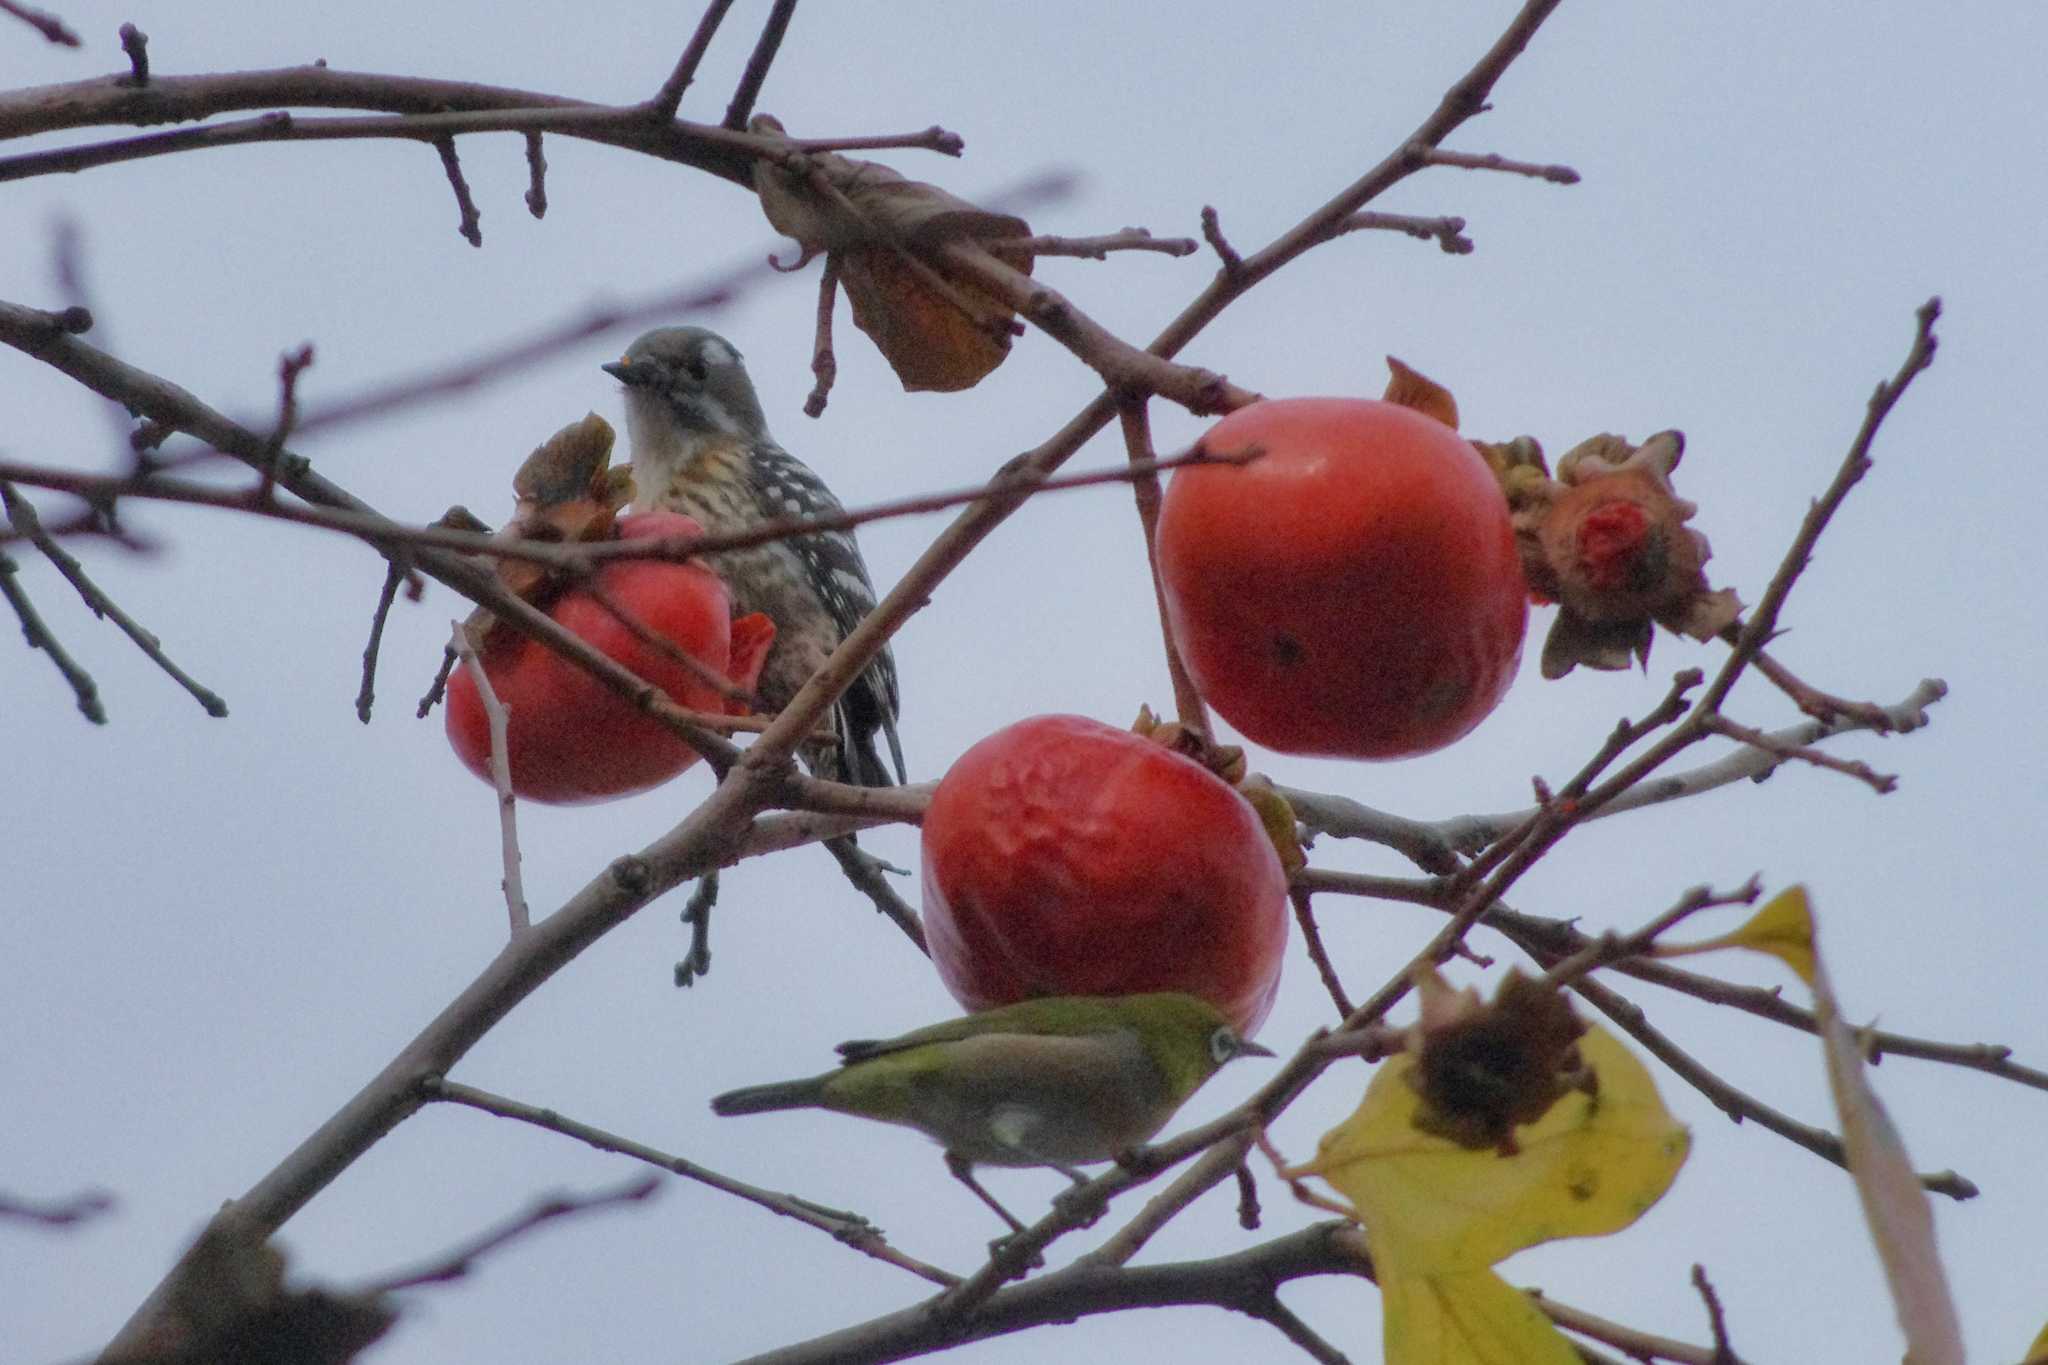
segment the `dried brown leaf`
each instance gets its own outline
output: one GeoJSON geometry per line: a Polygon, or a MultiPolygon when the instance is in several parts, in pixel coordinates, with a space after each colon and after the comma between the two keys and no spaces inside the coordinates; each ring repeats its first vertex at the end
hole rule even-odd
{"type": "MultiPolygon", "coordinates": [[[[930,183],[911,180],[884,165],[832,153],[792,152],[782,157],[763,157],[755,163],[754,183],[765,214],[776,229],[801,243],[805,259],[822,252],[833,256],[857,326],[873,340],[908,391],[955,391],[971,387],[998,366],[1008,353],[1014,313],[1007,304],[956,273],[942,249],[949,245],[1029,238],[1031,229],[1020,217],[987,211],[930,183]]],[[[1030,253],[1011,247],[979,247],[1027,276],[1034,265],[1030,253]]],[[[780,136],[781,124],[763,114],[752,121],[750,131],[780,136]]]]}
{"type": "Polygon", "coordinates": [[[1459,415],[1455,398],[1448,389],[1413,369],[1392,355],[1385,358],[1391,374],[1383,396],[1385,401],[1409,408],[1435,419],[1454,430],[1459,426],[1459,415]]]}

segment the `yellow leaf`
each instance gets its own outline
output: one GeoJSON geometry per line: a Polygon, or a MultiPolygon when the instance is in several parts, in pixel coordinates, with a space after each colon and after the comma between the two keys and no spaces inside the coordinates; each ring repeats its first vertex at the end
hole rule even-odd
{"type": "Polygon", "coordinates": [[[1577,1044],[1597,1083],[1594,1094],[1568,1090],[1541,1117],[1515,1130],[1515,1155],[1465,1147],[1418,1129],[1425,1105],[1411,1076],[1419,1060],[1407,1053],[1381,1066],[1356,1113],[1323,1137],[1315,1160],[1287,1174],[1319,1176],[1349,1199],[1366,1232],[1385,1300],[1384,1352],[1389,1365],[1570,1365],[1578,1354],[1528,1299],[1492,1272],[1491,1265],[1516,1251],[1554,1238],[1608,1234],[1628,1226],[1666,1191],[1688,1153],[1689,1136],[1664,1107],[1647,1070],[1609,1033],[1595,1024],[1577,1044]]]}
{"type": "Polygon", "coordinates": [[[1728,934],[1697,943],[1678,945],[1658,945],[1657,956],[1680,956],[1727,948],[1744,948],[1772,955],[1785,963],[1810,986],[1814,984],[1818,967],[1812,915],[1804,886],[1795,884],[1771,899],[1744,924],[1728,934]]]}
{"type": "Polygon", "coordinates": [[[1389,1060],[1376,1074],[1357,1112],[1322,1138],[1316,1159],[1292,1173],[1318,1175],[1351,1200],[1364,1224],[1376,1261],[1389,1257],[1419,1273],[1485,1268],[1523,1248],[1560,1237],[1601,1235],[1624,1229],[1662,1196],[1687,1156],[1689,1135],[1662,1104],[1648,1071],[1607,1031],[1594,1024],[1578,1045],[1597,1082],[1597,1093],[1567,1092],[1538,1120],[1515,1129],[1516,1155],[1469,1149],[1416,1128],[1423,1101],[1407,1075],[1418,1063],[1408,1054],[1389,1060]]]}
{"type": "Polygon", "coordinates": [[[1432,1276],[1391,1273],[1385,1265],[1375,1262],[1383,1299],[1383,1354],[1386,1365],[1580,1365],[1582,1357],[1524,1293],[1488,1269],[1432,1276]]]}

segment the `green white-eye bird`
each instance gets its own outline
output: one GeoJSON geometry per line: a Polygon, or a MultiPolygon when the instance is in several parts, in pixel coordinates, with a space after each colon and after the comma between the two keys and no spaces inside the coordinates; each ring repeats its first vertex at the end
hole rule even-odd
{"type": "Polygon", "coordinates": [[[801,1108],[821,1108],[919,1129],[942,1145],[949,1170],[1016,1230],[1023,1226],[973,1179],[972,1165],[1047,1166],[1083,1183],[1075,1165],[1109,1160],[1149,1140],[1217,1069],[1238,1056],[1273,1056],[1270,1050],[1239,1037],[1215,1007],[1189,994],[1156,993],[1118,997],[1050,997],[988,1010],[884,1040],[861,1040],[839,1044],[840,1068],[814,1077],[740,1089],[714,1097],[710,1107],[722,1116],[801,1108]]]}

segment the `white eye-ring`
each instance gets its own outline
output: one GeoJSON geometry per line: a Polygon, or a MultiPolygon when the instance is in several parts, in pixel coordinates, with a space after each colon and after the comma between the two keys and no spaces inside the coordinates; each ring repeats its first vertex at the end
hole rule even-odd
{"type": "Polygon", "coordinates": [[[1209,1050],[1212,1058],[1218,1065],[1227,1062],[1237,1055],[1241,1047],[1241,1041],[1230,1027],[1219,1027],[1210,1035],[1209,1050]]]}

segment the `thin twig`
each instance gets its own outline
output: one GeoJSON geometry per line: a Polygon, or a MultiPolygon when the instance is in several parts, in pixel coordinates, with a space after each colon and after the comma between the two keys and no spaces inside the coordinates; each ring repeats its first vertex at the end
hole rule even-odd
{"type": "Polygon", "coordinates": [[[1625,935],[1611,932],[1602,934],[1577,952],[1551,965],[1543,980],[1552,988],[1568,987],[1598,967],[1649,954],[1663,933],[1695,914],[1709,908],[1738,904],[1751,905],[1762,895],[1762,878],[1754,875],[1732,892],[1718,893],[1703,885],[1689,889],[1677,902],[1641,928],[1625,935]]]}
{"type": "Polygon", "coordinates": [[[0,0],[0,13],[10,14],[35,28],[48,42],[69,47],[81,47],[82,39],[57,15],[25,5],[16,0],[0,0]]]}
{"type": "MultiPolygon", "coordinates": [[[[93,319],[93,329],[100,344],[112,350],[113,345],[105,315],[95,310],[93,292],[88,282],[85,262],[84,231],[76,219],[65,213],[52,226],[53,271],[58,289],[66,304],[84,309],[93,319]]],[[[101,408],[118,443],[133,450],[137,466],[147,461],[142,447],[128,446],[139,434],[125,406],[106,400],[101,408]]]]}
{"type": "MultiPolygon", "coordinates": [[[[1650,1024],[1639,1006],[1595,980],[1582,978],[1573,984],[1575,990],[1735,1122],[1750,1120],[1846,1170],[1847,1156],[1841,1139],[1829,1131],[1799,1122],[1731,1084],[1675,1044],[1668,1036],[1650,1024]]],[[[1954,1171],[1920,1174],[1919,1181],[1925,1189],[1962,1202],[1979,1194],[1976,1185],[1954,1171]]]]}
{"type": "Polygon", "coordinates": [[[1880,381],[1867,405],[1864,419],[1830,486],[1812,503],[1776,573],[1751,613],[1727,661],[1699,703],[1704,710],[1718,710],[1750,659],[1776,634],[1779,614],[1800,574],[1808,564],[1818,539],[1847,495],[1871,468],[1870,449],[1887,415],[1915,378],[1932,364],[1938,345],[1933,329],[1942,309],[1939,297],[1930,298],[1916,311],[1916,330],[1906,357],[1890,381],[1880,381]]]}
{"type": "Polygon", "coordinates": [[[523,196],[532,218],[543,219],[548,206],[545,179],[547,167],[543,143],[544,135],[538,131],[529,131],[524,134],[525,152],[529,173],[529,187],[523,196]]]}
{"type": "Polygon", "coordinates": [[[1702,1301],[1708,1316],[1714,1347],[1711,1365],[1743,1365],[1732,1347],[1721,1302],[1702,1265],[1695,1263],[1692,1268],[1690,1279],[1702,1301]]]}
{"type": "Polygon", "coordinates": [[[1147,400],[1134,396],[1120,406],[1119,417],[1130,467],[1132,488],[1143,536],[1167,668],[1180,724],[1206,743],[1213,733],[1201,695],[1187,669],[1176,640],[1158,563],[1157,532],[1162,496],[1157,471],[1161,464],[1152,446],[1147,400]]]}
{"type": "Polygon", "coordinates": [[[486,717],[490,743],[490,770],[499,805],[503,875],[501,885],[508,909],[511,939],[515,942],[531,928],[530,914],[523,892],[520,868],[521,860],[516,827],[516,802],[511,783],[507,708],[501,704],[462,622],[453,622],[451,645],[470,674],[486,717]]]}
{"type": "Polygon", "coordinates": [[[720,888],[719,871],[715,868],[701,877],[680,914],[680,921],[690,928],[690,944],[683,958],[677,961],[673,969],[673,983],[678,988],[688,988],[708,973],[711,964],[710,937],[711,912],[715,906],[720,888]]]}
{"type": "Polygon", "coordinates": [[[200,704],[208,715],[219,719],[228,715],[228,706],[222,698],[195,680],[166,655],[157,636],[139,624],[105,594],[85,572],[79,561],[64,550],[45,530],[32,503],[18,495],[9,483],[0,482],[0,499],[15,530],[36,546],[73,588],[95,616],[112,621],[146,656],[200,704]]]}
{"type": "Polygon", "coordinates": [[[375,678],[383,634],[390,609],[396,597],[397,591],[407,572],[407,567],[402,559],[394,558],[389,562],[386,575],[374,611],[368,638],[362,656],[361,681],[355,703],[356,713],[361,724],[369,724],[374,702],[375,678]]]}
{"type": "Polygon", "coordinates": [[[428,690],[417,704],[416,718],[424,719],[443,698],[448,680],[458,660],[456,652],[451,648],[444,647],[444,655],[438,670],[428,690]]]}
{"type": "MultiPolygon", "coordinates": [[[[1248,1128],[1217,1143],[1166,1188],[1146,1203],[1134,1217],[1103,1243],[1079,1259],[1099,1266],[1127,1264],[1166,1224],[1216,1184],[1244,1170],[1243,1160],[1257,1138],[1248,1128]]],[[[1250,1197],[1255,1221],[1245,1226],[1256,1227],[1256,1191],[1250,1197]]],[[[1241,1190],[1240,1207],[1245,1198],[1241,1190]]]]}
{"type": "Polygon", "coordinates": [[[832,342],[833,314],[836,301],[839,276],[839,256],[829,252],[821,272],[816,315],[812,369],[815,379],[814,386],[806,398],[803,409],[806,415],[813,418],[821,417],[836,378],[837,367],[832,342]]]}
{"type": "Polygon", "coordinates": [[[1560,1328],[1613,1347],[1635,1362],[1671,1361],[1679,1365],[1717,1365],[1712,1349],[1634,1329],[1560,1302],[1536,1291],[1530,1291],[1531,1300],[1560,1328]]]}
{"type": "Polygon", "coordinates": [[[146,86],[150,79],[150,67],[147,53],[148,35],[131,23],[123,23],[118,30],[118,37],[122,50],[131,62],[131,73],[122,83],[134,87],[146,86]]]}
{"type": "Polygon", "coordinates": [[[1578,184],[1581,178],[1577,171],[1568,166],[1512,160],[1496,154],[1471,154],[1433,148],[1421,151],[1422,160],[1427,164],[1511,173],[1538,179],[1561,185],[1578,184]]]}
{"type": "Polygon", "coordinates": [[[942,1287],[958,1283],[958,1277],[909,1256],[888,1245],[882,1231],[862,1216],[747,1184],[690,1161],[566,1117],[551,1109],[542,1109],[438,1077],[425,1084],[423,1098],[448,1102],[539,1127],[584,1143],[599,1150],[629,1157],[743,1200],[823,1232],[869,1256],[908,1271],[942,1287]]]}
{"type": "Polygon", "coordinates": [[[44,651],[72,690],[78,710],[93,724],[105,724],[107,718],[93,677],[72,659],[45,624],[18,580],[19,566],[12,558],[0,551],[0,598],[4,598],[15,613],[28,647],[44,651]]]}
{"type": "Polygon", "coordinates": [[[1011,239],[990,239],[983,244],[990,249],[1023,252],[1035,255],[1074,257],[1107,260],[1109,253],[1124,251],[1149,251],[1181,258],[1199,251],[1199,244],[1188,238],[1156,238],[1145,228],[1133,226],[1117,233],[1088,237],[1040,236],[1011,239]]]}
{"type": "Polygon", "coordinates": [[[1349,1365],[1349,1358],[1317,1333],[1300,1317],[1284,1305],[1275,1293],[1246,1307],[1246,1311],[1252,1316],[1268,1323],[1320,1365],[1349,1365]]]}
{"type": "Polygon", "coordinates": [[[747,63],[725,115],[722,126],[731,131],[738,131],[746,128],[760,90],[777,53],[796,6],[796,0],[776,0],[747,63]]]}
{"type": "Polygon", "coordinates": [[[529,1209],[421,1269],[376,1280],[358,1292],[376,1295],[464,1278],[474,1270],[477,1260],[524,1236],[546,1222],[573,1215],[645,1201],[660,1189],[660,1177],[649,1174],[615,1189],[588,1196],[554,1195],[537,1200],[529,1209]]]}
{"type": "Polygon", "coordinates": [[[432,139],[460,212],[458,231],[474,247],[481,248],[480,213],[461,169],[453,135],[441,135],[432,139]]]}
{"type": "Polygon", "coordinates": [[[1225,237],[1220,225],[1220,217],[1215,207],[1205,205],[1201,211],[1200,220],[1203,236],[1218,256],[1222,275],[1228,279],[1242,270],[1244,262],[1241,256],[1225,237]]]}
{"type": "Polygon", "coordinates": [[[919,912],[901,897],[887,879],[887,865],[861,850],[850,835],[826,840],[825,846],[839,864],[848,881],[874,904],[876,910],[894,925],[925,955],[930,953],[919,912]]]}
{"type": "Polygon", "coordinates": [[[1789,745],[1780,743],[1767,734],[1718,714],[1712,714],[1704,722],[1709,730],[1746,745],[1772,753],[1781,760],[1796,760],[1863,781],[1881,796],[1897,789],[1897,775],[1879,773],[1861,761],[1842,758],[1809,745],[1789,745]]]}
{"type": "Polygon", "coordinates": [[[1329,957],[1314,915],[1312,900],[1313,892],[1307,887],[1298,884],[1290,887],[1290,897],[1306,948],[1324,986],[1337,1010],[1340,1019],[1348,1018],[1356,1009],[1345,991],[1337,972],[1329,957]]]}
{"type": "Polygon", "coordinates": [[[936,124],[918,132],[902,134],[788,139],[790,144],[804,152],[837,152],[853,150],[876,150],[903,149],[928,150],[958,158],[964,151],[964,138],[936,124]]]}
{"type": "Polygon", "coordinates": [[[1261,1226],[1261,1211],[1257,1183],[1248,1163],[1240,1160],[1234,1173],[1239,1193],[1237,1212],[1239,1226],[1246,1231],[1257,1231],[1261,1226]]]}
{"type": "Polygon", "coordinates": [[[673,69],[647,107],[650,118],[663,123],[675,118],[682,96],[692,82],[711,41],[734,0],[709,0],[705,10],[673,69]]]}
{"type": "Polygon", "coordinates": [[[1421,240],[1436,240],[1444,253],[1454,255],[1471,254],[1475,245],[1464,233],[1466,219],[1455,216],[1425,217],[1369,211],[1364,211],[1350,216],[1335,226],[1331,235],[1336,236],[1362,230],[1386,230],[1400,232],[1421,240]]]}
{"type": "MultiPolygon", "coordinates": [[[[1927,709],[1946,696],[1948,688],[1940,679],[1925,679],[1897,704],[1880,709],[1886,721],[1882,727],[1871,726],[1861,717],[1847,714],[1832,722],[1809,721],[1765,734],[1769,747],[1744,746],[1721,758],[1684,772],[1644,780],[1583,818],[1588,820],[1601,819],[1654,805],[1690,797],[1741,781],[1762,779],[1788,760],[1779,752],[1786,747],[1807,746],[1840,734],[1881,728],[1886,732],[1910,732],[1928,725],[1927,709]]],[[[1459,816],[1425,825],[1425,829],[1461,847],[1486,845],[1532,818],[1533,809],[1494,814],[1459,816]]],[[[1359,836],[1381,842],[1372,832],[1361,832],[1359,836]]]]}
{"type": "Polygon", "coordinates": [[[280,388],[278,414],[259,466],[259,482],[253,497],[257,503],[267,503],[273,498],[278,474],[278,465],[297,420],[296,386],[300,374],[314,362],[314,348],[308,343],[280,357],[278,375],[280,388]]]}
{"type": "MultiPolygon", "coordinates": [[[[1846,716],[1857,719],[1866,727],[1883,734],[1889,730],[1886,709],[1876,703],[1844,699],[1807,684],[1767,650],[1757,649],[1752,665],[1797,704],[1802,711],[1818,720],[1830,722],[1846,716]]],[[[1730,644],[1739,643],[1741,635],[1741,623],[1734,622],[1723,628],[1717,637],[1730,644]]]]}

